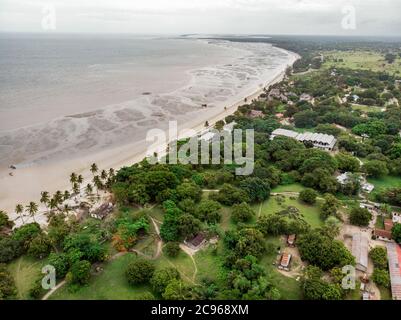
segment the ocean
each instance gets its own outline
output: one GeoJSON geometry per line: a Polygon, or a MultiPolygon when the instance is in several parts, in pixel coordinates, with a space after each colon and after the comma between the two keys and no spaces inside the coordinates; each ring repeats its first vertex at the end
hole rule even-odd
{"type": "Polygon", "coordinates": [[[0,166],[4,167],[13,164],[20,167],[86,154],[142,139],[149,128],[164,127],[168,121],[173,119],[186,121],[201,110],[203,104],[209,107],[201,112],[212,112],[230,104],[261,86],[275,73],[283,70],[283,65],[289,64],[290,55],[286,51],[275,48],[268,44],[237,43],[214,40],[203,40],[176,38],[120,36],[0,34],[0,166]]]}

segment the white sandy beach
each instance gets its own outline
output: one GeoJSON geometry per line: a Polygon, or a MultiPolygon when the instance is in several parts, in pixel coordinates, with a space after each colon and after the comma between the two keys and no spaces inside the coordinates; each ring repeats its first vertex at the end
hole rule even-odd
{"type": "MultiPolygon", "coordinates": [[[[65,131],[55,131],[44,127],[39,129],[44,131],[44,145],[38,146],[46,152],[34,162],[23,161],[15,171],[4,167],[0,170],[0,209],[7,211],[12,218],[17,218],[13,211],[17,203],[26,204],[30,201],[39,201],[41,191],[45,190],[52,193],[58,190],[70,189],[69,176],[71,172],[82,174],[85,180],[91,180],[92,175],[89,171],[90,163],[96,163],[100,169],[119,168],[130,165],[141,160],[145,157],[149,143],[145,141],[146,132],[151,128],[167,129],[169,121],[177,119],[179,130],[191,129],[199,132],[204,130],[205,120],[211,125],[236,111],[239,105],[244,104],[244,98],[251,100],[258,97],[266,87],[282,79],[286,67],[293,64],[299,55],[275,47],[282,55],[280,62],[271,69],[255,76],[255,81],[250,81],[239,90],[234,90],[233,84],[223,79],[232,76],[233,66],[206,68],[191,70],[192,80],[190,84],[174,92],[158,96],[144,97],[141,101],[135,100],[136,105],[132,108],[128,105],[111,107],[107,109],[60,119],[51,123],[55,126],[66,126],[65,131]],[[75,137],[81,135],[82,145],[71,144],[71,134],[67,135],[69,127],[75,137]],[[45,136],[58,135],[60,145],[52,149],[51,144],[55,142],[45,136]],[[126,130],[128,138],[120,144],[116,142],[122,134],[118,130],[126,130]],[[146,106],[147,114],[136,112],[146,106]],[[198,104],[206,103],[208,108],[199,108],[198,104]],[[99,129],[102,135],[98,141],[94,138],[99,134],[99,129]],[[50,148],[45,148],[46,144],[50,144],[50,148]],[[79,122],[85,122],[80,127],[79,122]],[[136,125],[130,127],[133,121],[136,125]],[[206,87],[203,91],[198,88],[206,87]],[[74,128],[79,128],[75,133],[74,128]],[[13,176],[8,175],[13,171],[13,176]],[[93,147],[98,144],[98,148],[93,147]]],[[[238,46],[238,50],[252,50],[235,43],[228,46],[238,46]]],[[[253,59],[252,63],[262,62],[263,55],[253,59]]],[[[249,69],[245,77],[252,77],[253,70],[249,69]]],[[[239,63],[235,68],[241,68],[239,63]]],[[[241,70],[235,70],[236,74],[241,70]]]]}

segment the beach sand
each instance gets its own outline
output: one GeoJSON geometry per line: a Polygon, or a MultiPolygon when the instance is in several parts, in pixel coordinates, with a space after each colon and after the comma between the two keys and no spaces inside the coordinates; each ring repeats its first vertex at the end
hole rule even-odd
{"type": "MultiPolygon", "coordinates": [[[[144,119],[143,131],[135,131],[135,142],[120,145],[111,143],[109,147],[88,154],[84,149],[90,149],[91,145],[90,137],[86,137],[87,145],[82,144],[82,155],[69,157],[68,152],[59,154],[56,161],[44,161],[25,166],[20,166],[16,171],[3,167],[0,171],[0,209],[7,211],[12,219],[17,219],[14,209],[17,203],[26,204],[30,201],[39,202],[41,190],[53,193],[58,190],[70,190],[69,175],[73,172],[83,175],[85,184],[91,182],[92,177],[89,168],[92,163],[96,163],[100,170],[112,168],[116,170],[122,167],[131,165],[144,159],[149,145],[145,140],[147,130],[152,127],[168,130],[168,121],[174,120],[174,110],[178,121],[178,128],[182,133],[180,137],[187,136],[186,130],[190,129],[199,132],[205,130],[205,121],[212,125],[216,122],[235,112],[240,105],[244,104],[245,97],[250,101],[256,98],[262,93],[264,88],[281,80],[284,76],[286,67],[291,65],[300,57],[296,54],[276,48],[288,56],[288,60],[276,68],[274,72],[267,72],[263,77],[263,83],[255,84],[237,94],[230,96],[228,92],[223,98],[216,94],[211,96],[208,100],[215,98],[216,103],[205,109],[185,109],[186,113],[180,109],[180,100],[170,111],[170,115],[157,122],[152,122],[152,117],[144,119]],[[13,176],[9,176],[9,172],[13,172],[13,176]]],[[[136,117],[136,113],[127,114],[128,110],[119,110],[122,120],[130,116],[136,117]]],[[[43,215],[45,208],[40,206],[40,211],[36,220],[45,223],[43,215]]],[[[97,121],[96,126],[106,126],[110,125],[106,120],[103,124],[97,121]]],[[[172,102],[168,100],[158,102],[162,104],[172,102]]],[[[186,89],[192,88],[189,85],[186,89]]],[[[158,116],[153,113],[153,117],[158,116]]],[[[83,115],[77,115],[78,118],[83,115]]]]}

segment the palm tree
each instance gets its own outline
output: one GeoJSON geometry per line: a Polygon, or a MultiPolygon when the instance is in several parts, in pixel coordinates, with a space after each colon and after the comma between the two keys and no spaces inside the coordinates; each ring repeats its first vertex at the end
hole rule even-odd
{"type": "Polygon", "coordinates": [[[70,181],[72,185],[73,186],[77,181],[77,175],[75,173],[71,173],[70,177],[70,181]]]}
{"type": "Polygon", "coordinates": [[[43,191],[42,193],[41,191],[41,196],[40,203],[44,204],[46,207],[47,208],[48,208],[48,204],[50,199],[49,192],[45,191],[43,191]]]}
{"type": "Polygon", "coordinates": [[[68,214],[70,210],[69,205],[67,204],[65,204],[63,209],[63,213],[64,211],[67,216],[68,216],[68,214]]]}
{"type": "Polygon", "coordinates": [[[102,170],[100,175],[101,179],[106,180],[108,176],[107,177],[107,172],[104,170],[102,170]]]}
{"type": "Polygon", "coordinates": [[[90,170],[94,176],[95,174],[96,172],[97,174],[98,168],[97,166],[96,163],[93,163],[91,166],[90,170]]]}
{"type": "Polygon", "coordinates": [[[38,207],[36,203],[34,202],[30,202],[29,205],[26,206],[26,208],[29,214],[33,219],[34,222],[36,222],[35,219],[35,215],[38,211],[38,207]]]}
{"type": "Polygon", "coordinates": [[[25,223],[23,217],[22,212],[23,214],[24,208],[22,204],[17,204],[15,208],[15,212],[18,214],[21,219],[23,224],[25,223]]]}
{"type": "Polygon", "coordinates": [[[89,196],[93,193],[93,188],[91,184],[89,184],[91,183],[87,184],[85,191],[88,197],[89,196]]]}
{"type": "Polygon", "coordinates": [[[114,169],[112,168],[110,168],[109,171],[109,175],[110,179],[112,177],[114,177],[115,173],[114,169]]]}
{"type": "Polygon", "coordinates": [[[102,189],[103,188],[103,184],[99,177],[99,176],[96,175],[95,177],[94,175],[93,182],[96,187],[97,191],[97,195],[99,195],[99,189],[102,189]]]}
{"type": "Polygon", "coordinates": [[[77,196],[80,192],[80,188],[78,183],[74,183],[73,188],[73,193],[77,196]]]}
{"type": "Polygon", "coordinates": [[[58,208],[58,204],[55,198],[51,198],[53,199],[50,199],[49,206],[50,210],[52,211],[57,208],[58,208]]]}
{"type": "Polygon", "coordinates": [[[58,204],[62,204],[64,200],[64,194],[60,191],[56,191],[55,196],[54,194],[54,198],[58,204]]]}
{"type": "Polygon", "coordinates": [[[70,199],[71,195],[69,191],[67,190],[65,190],[64,193],[63,198],[65,202],[67,200],[70,199]]]}
{"type": "Polygon", "coordinates": [[[83,182],[83,176],[82,175],[78,175],[76,183],[77,182],[80,186],[83,182]]]}

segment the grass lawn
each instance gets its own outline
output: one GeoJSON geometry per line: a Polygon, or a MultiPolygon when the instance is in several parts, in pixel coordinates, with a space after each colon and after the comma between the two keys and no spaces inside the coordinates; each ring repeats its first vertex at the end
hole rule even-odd
{"type": "Polygon", "coordinates": [[[368,182],[373,184],[375,187],[374,191],[372,192],[371,197],[374,198],[374,195],[378,193],[387,188],[401,187],[401,177],[387,176],[379,178],[370,178],[369,177],[368,182]]]}
{"type": "Polygon", "coordinates": [[[41,270],[44,265],[46,265],[46,260],[39,260],[26,256],[22,256],[9,264],[8,265],[8,269],[13,277],[14,279],[17,290],[17,299],[24,299],[22,300],[30,299],[29,292],[32,287],[37,280],[41,278],[42,275],[41,270]]]}
{"type": "Polygon", "coordinates": [[[197,266],[198,272],[197,270],[196,280],[199,284],[202,279],[211,279],[215,281],[221,281],[221,276],[220,272],[222,261],[223,263],[222,255],[220,254],[223,246],[222,240],[219,243],[218,251],[213,253],[213,248],[209,246],[209,247],[197,252],[194,256],[197,266]]]}
{"type": "MultiPolygon", "coordinates": [[[[276,253],[264,256],[261,261],[261,265],[265,267],[265,270],[269,280],[274,284],[280,292],[282,300],[302,300],[302,294],[299,282],[298,282],[293,278],[287,277],[278,272],[276,268],[273,264],[276,258],[276,253]]],[[[281,242],[279,237],[271,237],[266,241],[269,243],[273,243],[276,247],[283,246],[282,242],[281,242]]]]}
{"type": "Polygon", "coordinates": [[[381,300],[392,300],[392,297],[391,290],[387,288],[381,286],[377,287],[379,288],[381,297],[381,300]]]}
{"type": "Polygon", "coordinates": [[[267,201],[262,204],[261,215],[272,214],[281,211],[285,209],[289,206],[295,207],[299,209],[301,214],[305,220],[307,222],[314,228],[322,226],[323,222],[320,218],[319,199],[317,204],[312,206],[305,204],[301,202],[297,199],[293,200],[286,196],[284,197],[284,201],[281,205],[277,200],[278,196],[272,196],[267,201]]]}
{"type": "Polygon", "coordinates": [[[89,285],[81,288],[75,292],[70,292],[70,291],[67,285],[56,291],[50,298],[54,300],[97,300],[95,299],[104,300],[134,300],[140,298],[142,294],[150,290],[149,286],[143,286],[131,287],[126,280],[124,273],[126,267],[133,258],[134,260],[136,255],[129,253],[109,263],[105,264],[103,272],[98,275],[92,276],[89,285]]]}
{"type": "Polygon", "coordinates": [[[325,60],[323,64],[323,68],[340,67],[354,69],[362,69],[376,71],[382,71],[390,73],[401,73],[401,60],[398,55],[397,58],[392,64],[387,63],[384,59],[384,55],[377,52],[371,51],[327,51],[323,53],[325,60]],[[334,59],[342,59],[342,62],[338,61],[334,61],[334,59]]]}
{"type": "Polygon", "coordinates": [[[357,104],[353,104],[351,105],[353,110],[359,110],[363,112],[381,112],[383,108],[384,107],[373,106],[361,105],[357,104]]]}
{"type": "Polygon", "coordinates": [[[306,188],[300,184],[296,183],[293,184],[285,185],[280,185],[272,189],[271,193],[293,192],[300,192],[304,190],[306,188]]]}

